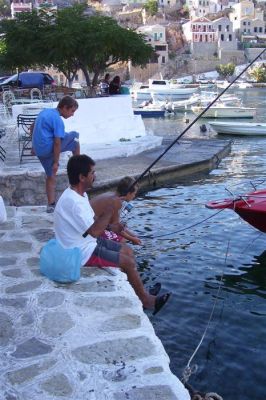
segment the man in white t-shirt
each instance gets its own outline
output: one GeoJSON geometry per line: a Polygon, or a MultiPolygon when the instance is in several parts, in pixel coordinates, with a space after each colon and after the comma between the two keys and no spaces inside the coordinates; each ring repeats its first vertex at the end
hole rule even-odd
{"type": "Polygon", "coordinates": [[[85,155],[75,155],[70,158],[67,166],[67,170],[70,187],[65,190],[57,203],[54,214],[54,225],[56,238],[64,248],[79,247],[82,253],[82,264],[86,266],[119,267],[122,271],[126,273],[129,282],[145,308],[152,309],[154,315],[162,308],[169,298],[170,292],[160,296],[154,296],[147,292],[144,287],[136,268],[136,262],[131,248],[126,245],[115,242],[111,240],[100,238],[100,236],[112,219],[114,211],[113,205],[108,205],[102,214],[98,216],[96,220],[94,218],[94,212],[90,204],[86,191],[92,187],[95,179],[95,162],[89,157],[85,155]]]}

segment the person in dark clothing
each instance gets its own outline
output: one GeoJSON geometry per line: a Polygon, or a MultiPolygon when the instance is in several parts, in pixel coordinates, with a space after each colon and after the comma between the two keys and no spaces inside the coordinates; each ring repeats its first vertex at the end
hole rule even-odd
{"type": "Polygon", "coordinates": [[[110,81],[109,90],[109,94],[113,95],[114,94],[120,94],[121,84],[120,78],[119,76],[115,76],[111,82],[110,81]]]}
{"type": "Polygon", "coordinates": [[[110,78],[110,74],[108,73],[106,73],[104,78],[100,83],[100,90],[102,95],[108,95],[109,93],[110,78]]]}

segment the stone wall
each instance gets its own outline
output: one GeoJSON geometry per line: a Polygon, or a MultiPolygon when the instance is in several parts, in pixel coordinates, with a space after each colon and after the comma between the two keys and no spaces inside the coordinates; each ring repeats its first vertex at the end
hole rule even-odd
{"type": "Polygon", "coordinates": [[[150,63],[144,68],[139,67],[135,67],[131,66],[130,69],[130,78],[135,80],[136,81],[140,82],[144,82],[156,74],[159,74],[161,70],[162,72],[163,67],[162,67],[157,63],[150,63]]]}
{"type": "Polygon", "coordinates": [[[191,52],[194,58],[199,57],[197,56],[206,57],[212,57],[217,51],[217,43],[215,42],[205,43],[207,42],[192,42],[191,45],[191,52]]]}
{"type": "MultiPolygon", "coordinates": [[[[247,61],[250,62],[256,57],[263,51],[263,48],[246,48],[245,50],[245,54],[247,58],[247,61]]],[[[265,58],[265,55],[262,56],[265,58]]]]}

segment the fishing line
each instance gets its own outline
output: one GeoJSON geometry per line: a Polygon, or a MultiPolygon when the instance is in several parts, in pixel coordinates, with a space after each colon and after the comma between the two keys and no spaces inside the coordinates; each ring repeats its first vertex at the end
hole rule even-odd
{"type": "Polygon", "coordinates": [[[222,91],[194,120],[183,130],[183,132],[178,135],[176,139],[172,141],[160,155],[147,167],[139,177],[137,177],[135,181],[131,186],[128,191],[130,191],[135,185],[137,183],[145,176],[147,172],[149,172],[152,167],[169,151],[192,126],[203,116],[206,112],[234,83],[249,69],[251,65],[259,59],[266,50],[266,48],[264,48],[259,54],[259,55],[252,60],[242,71],[242,72],[237,75],[235,79],[224,89],[222,91]]]}
{"type": "MultiPolygon", "coordinates": [[[[185,368],[184,369],[182,376],[182,380],[185,384],[187,382],[193,372],[196,372],[197,368],[197,366],[190,367],[190,365],[192,361],[199,349],[206,335],[208,329],[210,325],[215,309],[219,296],[222,287],[224,272],[224,268],[221,275],[220,281],[215,298],[215,299],[206,327],[200,340],[196,348],[190,358],[185,368]]],[[[230,238],[228,241],[226,253],[225,257],[224,266],[225,267],[229,250],[230,238]]]]}
{"type": "MultiPolygon", "coordinates": [[[[145,236],[140,235],[139,237],[141,238],[150,239],[162,238],[161,237],[167,236],[181,232],[194,227],[201,224],[202,223],[210,219],[225,210],[223,209],[220,210],[208,217],[202,220],[184,228],[180,229],[179,230],[164,234],[155,236],[147,235],[148,236],[143,235],[145,236]]],[[[167,240],[172,240],[172,238],[168,239],[164,239],[167,240]]]]}

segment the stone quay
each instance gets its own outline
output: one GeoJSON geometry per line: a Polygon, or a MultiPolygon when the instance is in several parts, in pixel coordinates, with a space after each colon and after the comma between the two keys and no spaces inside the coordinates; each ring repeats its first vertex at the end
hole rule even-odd
{"type": "MultiPolygon", "coordinates": [[[[8,141],[0,143],[6,145],[7,155],[5,162],[0,165],[0,191],[7,206],[8,220],[0,226],[0,271],[1,275],[0,296],[0,345],[1,357],[0,398],[4,400],[53,400],[61,398],[77,400],[190,400],[189,393],[177,377],[173,375],[169,367],[169,358],[151,324],[156,317],[144,312],[141,304],[122,272],[113,268],[82,268],[81,279],[73,284],[60,284],[50,281],[40,274],[39,259],[42,246],[54,236],[52,215],[47,214],[45,205],[44,174],[38,162],[24,161],[19,165],[15,130],[11,130],[8,141]]],[[[163,157],[141,181],[141,190],[150,190],[171,182],[187,179],[195,174],[206,174],[218,165],[221,159],[230,152],[230,141],[204,140],[181,140],[163,157]]],[[[89,155],[97,160],[96,165],[97,178],[94,193],[113,189],[119,180],[126,175],[137,177],[166,149],[169,143],[165,141],[155,148],[140,152],[140,140],[113,144],[105,143],[90,147],[89,155]],[[112,158],[118,147],[120,156],[112,158]]],[[[66,165],[69,156],[61,157],[57,188],[58,197],[67,186],[66,165]]]]}

